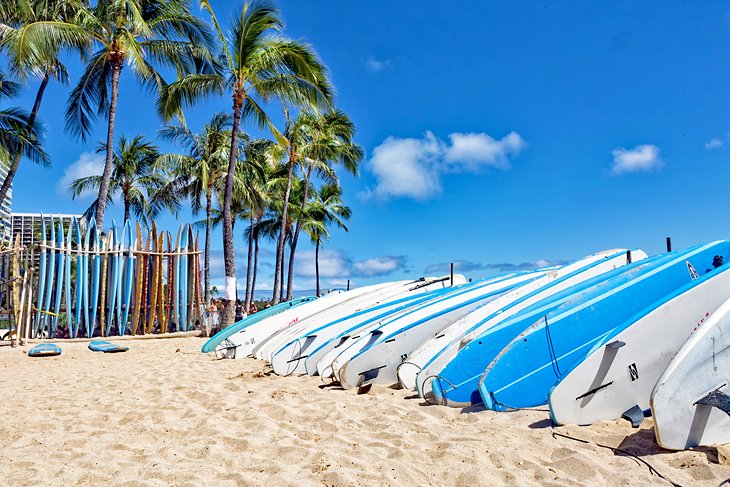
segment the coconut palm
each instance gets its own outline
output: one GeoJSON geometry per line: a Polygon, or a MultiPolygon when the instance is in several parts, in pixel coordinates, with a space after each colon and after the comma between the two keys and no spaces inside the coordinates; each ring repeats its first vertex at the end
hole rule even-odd
{"type": "Polygon", "coordinates": [[[333,184],[325,184],[315,196],[314,201],[309,205],[302,223],[302,227],[315,245],[315,261],[316,295],[320,297],[319,260],[319,252],[322,241],[329,239],[328,225],[334,225],[348,232],[345,222],[351,217],[351,209],[342,202],[342,191],[339,185],[333,184]]]}
{"type": "Polygon", "coordinates": [[[202,210],[201,206],[205,201],[205,221],[204,278],[205,302],[209,303],[211,298],[210,287],[210,237],[213,213],[213,202],[216,187],[221,187],[227,173],[227,165],[230,148],[231,130],[231,117],[227,114],[220,113],[213,116],[210,122],[204,126],[200,133],[193,133],[185,125],[167,126],[159,132],[161,138],[175,143],[185,150],[185,154],[166,154],[160,159],[171,168],[173,178],[156,196],[158,201],[178,201],[182,198],[190,198],[193,212],[195,215],[202,210]]]}
{"type": "MultiPolygon", "coordinates": [[[[48,165],[49,161],[47,154],[43,151],[41,141],[43,134],[43,128],[37,123],[30,123],[30,115],[18,107],[10,107],[0,110],[0,163],[10,166],[12,160],[19,154],[41,164],[48,165]]],[[[0,101],[14,97],[21,89],[19,84],[7,78],[4,74],[0,73],[0,101]]]]}
{"type": "MultiPolygon", "coordinates": [[[[144,136],[138,135],[132,139],[122,136],[117,147],[113,152],[113,162],[111,182],[107,196],[107,203],[112,204],[116,193],[120,194],[124,207],[124,221],[129,220],[132,213],[140,220],[145,223],[159,212],[159,208],[154,207],[150,202],[154,199],[155,193],[160,190],[166,182],[166,175],[160,171],[156,164],[160,156],[157,146],[145,140],[144,136]]],[[[83,193],[91,191],[97,191],[102,182],[102,175],[91,175],[77,179],[70,184],[69,190],[75,198],[83,193]]],[[[87,213],[91,218],[98,209],[98,200],[95,199],[87,213]]],[[[96,151],[100,153],[106,151],[106,146],[102,143],[96,151]]]]}
{"type": "MultiPolygon", "coordinates": [[[[324,65],[320,62],[311,47],[300,42],[289,40],[281,34],[283,24],[278,11],[268,4],[250,1],[245,2],[229,33],[224,33],[208,0],[202,0],[201,5],[209,14],[219,38],[223,71],[216,73],[187,75],[165,88],[159,101],[158,110],[168,119],[180,112],[184,104],[190,105],[213,94],[231,96],[233,103],[233,121],[231,147],[236,148],[241,119],[251,119],[261,126],[268,126],[280,143],[283,137],[275,128],[259,103],[275,98],[297,106],[326,106],[331,98],[331,89],[324,65]]],[[[229,157],[229,163],[223,201],[223,229],[225,272],[228,285],[224,298],[226,302],[223,314],[223,326],[228,326],[234,321],[235,307],[232,296],[235,286],[235,261],[231,209],[236,158],[233,149],[229,157]]]]}
{"type": "Polygon", "coordinates": [[[159,90],[166,84],[157,67],[173,68],[179,76],[197,69],[208,70],[212,65],[208,63],[207,46],[211,44],[212,39],[205,23],[190,13],[188,0],[98,0],[95,5],[85,9],[78,14],[78,23],[96,51],[88,57],[82,76],[70,95],[66,111],[66,124],[70,132],[84,140],[90,131],[97,115],[107,116],[106,159],[97,200],[98,204],[96,215],[97,228],[102,228],[103,221],[113,167],[113,146],[115,125],[119,94],[119,81],[124,65],[128,65],[132,74],[148,89],[159,90]]]}
{"type": "MultiPolygon", "coordinates": [[[[323,115],[308,113],[301,114],[295,123],[299,128],[293,131],[293,137],[289,139],[293,144],[298,145],[299,161],[304,178],[303,192],[300,207],[305,208],[307,204],[309,195],[309,185],[313,172],[326,181],[337,184],[337,178],[332,166],[340,165],[353,175],[358,174],[358,165],[363,157],[363,149],[352,141],[356,130],[354,125],[348,116],[343,112],[336,110],[323,115]]],[[[291,237],[286,300],[292,300],[292,295],[294,260],[301,226],[298,221],[291,237]]]]}
{"type": "MultiPolygon", "coordinates": [[[[66,84],[68,80],[68,73],[59,56],[68,48],[73,47],[83,49],[86,41],[73,24],[73,19],[84,4],[79,0],[8,0],[0,3],[0,48],[7,57],[12,72],[22,78],[35,77],[40,79],[33,106],[23,125],[29,134],[34,127],[46,88],[50,81],[54,79],[66,84]],[[51,29],[47,28],[48,22],[54,22],[59,25],[51,29]]],[[[8,173],[0,188],[0,202],[4,199],[11,186],[23,157],[46,164],[49,160],[29,155],[25,148],[26,142],[20,140],[17,146],[13,147],[8,158],[8,173]]],[[[31,148],[30,153],[36,152],[31,148]]]]}

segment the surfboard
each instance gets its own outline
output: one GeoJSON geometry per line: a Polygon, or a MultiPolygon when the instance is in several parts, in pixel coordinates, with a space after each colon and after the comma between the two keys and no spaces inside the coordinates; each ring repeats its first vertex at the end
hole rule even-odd
{"type": "Polygon", "coordinates": [[[44,311],[42,321],[43,333],[47,333],[50,338],[53,317],[50,313],[52,308],[53,300],[52,301],[53,285],[56,278],[55,273],[55,249],[56,245],[54,217],[51,214],[49,222],[49,236],[47,257],[46,276],[45,302],[43,307],[44,311]]]}
{"type": "Polygon", "coordinates": [[[56,356],[61,354],[62,352],[61,348],[57,345],[52,343],[46,343],[42,344],[38,344],[31,348],[28,352],[28,357],[43,357],[56,356]]]}
{"type": "Polygon", "coordinates": [[[74,312],[74,319],[75,337],[77,336],[81,327],[82,317],[83,292],[85,281],[85,261],[86,255],[84,252],[81,234],[80,222],[74,217],[72,221],[72,226],[74,230],[75,252],[76,252],[75,259],[76,268],[75,273],[75,278],[74,295],[75,299],[74,312]]]}
{"type": "Polygon", "coordinates": [[[71,273],[72,255],[73,227],[73,222],[69,222],[67,233],[64,269],[64,286],[65,296],[66,324],[71,338],[76,338],[76,329],[72,311],[72,292],[71,273]]]}
{"type": "Polygon", "coordinates": [[[108,341],[94,340],[89,343],[88,349],[95,352],[112,353],[127,352],[129,348],[114,344],[108,341]]]}
{"type": "Polygon", "coordinates": [[[650,405],[658,444],[666,449],[679,450],[697,446],[730,443],[730,401],[728,384],[730,380],[730,299],[724,303],[692,333],[661,374],[651,394],[650,405]]]}
{"type": "Polygon", "coordinates": [[[149,276],[150,274],[148,289],[149,287],[149,303],[147,321],[147,333],[153,333],[157,309],[158,279],[158,269],[157,265],[158,257],[158,237],[155,222],[152,222],[152,227],[150,239],[151,241],[151,253],[149,257],[149,276]]]}
{"type": "Polygon", "coordinates": [[[108,265],[109,255],[108,251],[111,245],[111,234],[107,234],[106,236],[101,238],[102,244],[100,251],[101,253],[101,273],[99,283],[99,322],[101,334],[101,337],[108,336],[106,328],[106,306],[108,301],[107,296],[108,265]]]}
{"type": "Polygon", "coordinates": [[[180,310],[179,312],[182,331],[188,331],[189,325],[187,310],[188,298],[188,270],[187,263],[188,259],[187,254],[188,247],[189,227],[183,224],[178,260],[179,258],[179,278],[180,310]]]}
{"type": "Polygon", "coordinates": [[[182,326],[180,320],[180,269],[179,265],[180,261],[179,257],[182,226],[181,226],[178,231],[176,239],[174,253],[170,255],[173,260],[173,318],[178,332],[182,330],[182,326]]]}
{"type": "Polygon", "coordinates": [[[718,241],[671,254],[670,259],[648,267],[643,271],[615,278],[593,290],[587,291],[568,304],[547,314],[516,336],[492,361],[481,376],[479,391],[486,408],[502,410],[512,407],[530,407],[546,404],[548,392],[555,381],[571,370],[585,354],[608,333],[640,312],[648,312],[659,302],[698,277],[695,272],[688,271],[690,267],[705,269],[711,266],[714,255],[722,255],[726,262],[730,257],[730,241],[718,241]]]}
{"type": "Polygon", "coordinates": [[[557,424],[577,424],[584,425],[603,420],[613,420],[625,416],[630,418],[634,410],[639,420],[644,416],[640,413],[648,409],[651,392],[659,377],[668,365],[671,359],[695,330],[702,327],[711,314],[727,299],[730,286],[730,266],[726,265],[701,276],[665,298],[649,312],[642,311],[614,329],[599,342],[581,359],[576,367],[569,371],[551,388],[548,398],[552,419],[557,424]]]}
{"type": "Polygon", "coordinates": [[[41,332],[41,324],[43,320],[43,315],[45,290],[46,268],[46,259],[47,251],[46,247],[47,243],[46,236],[46,227],[45,218],[41,212],[41,239],[39,263],[38,284],[37,288],[38,290],[36,297],[37,301],[36,306],[36,311],[34,331],[34,337],[38,336],[41,332]]]}
{"type": "Polygon", "coordinates": [[[119,273],[118,250],[119,239],[116,224],[112,219],[112,226],[108,235],[108,239],[109,244],[107,248],[108,254],[108,273],[107,283],[108,303],[106,327],[106,336],[111,336],[113,328],[115,315],[117,310],[118,282],[119,273]]]}
{"type": "Polygon", "coordinates": [[[143,314],[142,300],[144,279],[144,260],[143,256],[140,252],[143,250],[142,245],[142,238],[141,225],[137,221],[136,225],[134,262],[135,268],[135,296],[133,306],[131,329],[132,335],[136,335],[139,327],[140,319],[143,314]]]}
{"type": "Polygon", "coordinates": [[[62,219],[59,215],[56,239],[57,244],[56,263],[56,275],[54,308],[53,325],[51,333],[51,337],[54,337],[60,324],[61,306],[63,291],[65,255],[65,247],[63,223],[62,219]]]}
{"type": "Polygon", "coordinates": [[[188,224],[188,245],[186,249],[187,254],[186,258],[187,262],[187,311],[188,323],[187,330],[194,330],[195,320],[194,312],[195,306],[195,268],[194,264],[195,260],[195,244],[192,226],[188,224]]]}
{"type": "Polygon", "coordinates": [[[134,243],[132,237],[130,221],[126,220],[124,225],[122,235],[124,247],[124,273],[122,277],[123,294],[122,299],[122,314],[120,324],[120,335],[125,335],[129,318],[130,310],[132,303],[133,289],[135,281],[134,276],[134,267],[135,263],[134,248],[134,243]]]}
{"type": "Polygon", "coordinates": [[[167,268],[167,286],[165,290],[165,329],[168,330],[172,328],[172,303],[174,292],[174,281],[172,255],[172,234],[167,231],[167,254],[165,257],[165,265],[167,268]]]}
{"type": "MultiPolygon", "coordinates": [[[[93,218],[91,218],[87,231],[87,237],[90,236],[91,242],[90,252],[93,250],[93,255],[89,255],[91,270],[90,274],[89,297],[87,300],[87,305],[90,316],[87,326],[87,333],[89,338],[92,337],[96,327],[98,312],[100,301],[100,286],[102,270],[101,265],[102,258],[100,253],[101,249],[100,235],[93,218]]],[[[103,329],[102,325],[99,329],[103,329]]]]}
{"type": "Polygon", "coordinates": [[[165,308],[165,299],[164,268],[164,261],[163,257],[164,247],[164,232],[161,230],[158,236],[157,253],[155,262],[157,269],[157,316],[160,333],[165,333],[167,330],[167,326],[165,308]]]}
{"type": "Polygon", "coordinates": [[[145,242],[144,252],[142,255],[142,266],[143,282],[142,287],[141,316],[142,334],[148,334],[147,325],[147,317],[149,313],[148,305],[149,301],[149,292],[150,278],[149,267],[150,237],[150,233],[148,232],[145,242]]]}

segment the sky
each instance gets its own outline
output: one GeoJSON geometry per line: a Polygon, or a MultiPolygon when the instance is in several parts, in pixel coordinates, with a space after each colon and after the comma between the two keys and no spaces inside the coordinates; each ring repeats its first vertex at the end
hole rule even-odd
{"type": "MultiPolygon", "coordinates": [[[[730,11],[724,2],[593,2],[566,6],[535,2],[462,1],[445,3],[425,0],[390,2],[295,1],[279,1],[288,36],[309,42],[328,66],[337,91],[336,105],[350,115],[358,129],[356,140],[367,152],[358,178],[342,175],[345,202],[353,209],[348,232],[335,229],[321,251],[320,262],[324,287],[342,286],[349,278],[354,285],[448,273],[448,263],[472,279],[517,269],[562,263],[608,248],[640,248],[651,254],[662,252],[668,235],[676,248],[727,237],[730,197],[722,181],[730,178],[730,11]]],[[[99,120],[89,142],[80,142],[64,131],[63,111],[70,88],[51,83],[40,113],[47,130],[46,147],[54,164],[49,170],[24,161],[15,182],[13,208],[16,212],[82,213],[93,197],[72,199],[66,189],[71,180],[99,169],[100,156],[94,150],[105,135],[106,122],[99,120]]],[[[122,77],[116,134],[145,134],[153,140],[162,123],[154,109],[154,96],[144,91],[125,70],[122,77]]],[[[297,252],[296,289],[313,289],[314,251],[305,238],[297,252]]],[[[230,111],[230,99],[211,99],[185,112],[189,126],[198,130],[216,111],[230,111]]],[[[273,263],[272,244],[263,245],[258,289],[270,289],[273,263]]],[[[214,231],[212,283],[222,285],[223,270],[220,230],[214,231]]],[[[238,286],[243,287],[246,248],[242,232],[236,232],[238,286]]],[[[219,19],[227,25],[241,2],[213,1],[219,19]]],[[[175,231],[179,224],[201,218],[187,213],[159,218],[159,226],[175,231]]],[[[38,83],[33,80],[15,104],[30,107],[38,83]]],[[[74,83],[81,72],[78,60],[68,61],[74,83]]],[[[107,215],[121,220],[121,204],[115,204],[107,215]]],[[[282,109],[273,102],[266,107],[275,117],[282,109]]],[[[243,129],[255,135],[267,135],[248,126],[243,129]]],[[[176,149],[158,140],[162,150],[176,149]]]]}

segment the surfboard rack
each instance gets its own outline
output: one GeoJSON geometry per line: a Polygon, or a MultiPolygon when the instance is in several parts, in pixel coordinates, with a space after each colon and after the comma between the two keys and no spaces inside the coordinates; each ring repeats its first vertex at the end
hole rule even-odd
{"type": "Polygon", "coordinates": [[[633,428],[637,428],[640,426],[644,419],[643,411],[638,405],[634,405],[633,407],[626,411],[622,414],[622,418],[624,418],[631,422],[633,428]]]}
{"type": "Polygon", "coordinates": [[[730,396],[718,390],[714,390],[698,401],[694,404],[706,405],[709,406],[714,407],[730,415],[730,396]]]}

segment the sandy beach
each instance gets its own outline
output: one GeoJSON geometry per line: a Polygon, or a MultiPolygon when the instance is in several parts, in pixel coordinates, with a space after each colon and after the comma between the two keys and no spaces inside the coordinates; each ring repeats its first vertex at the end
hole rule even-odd
{"type": "Polygon", "coordinates": [[[582,439],[588,443],[553,436],[547,411],[524,411],[509,413],[469,412],[427,405],[407,391],[378,387],[363,395],[324,385],[317,377],[275,377],[263,363],[253,360],[219,360],[199,352],[202,338],[176,338],[170,339],[124,341],[131,351],[112,355],[91,353],[84,342],[62,343],[63,356],[35,360],[26,356],[27,348],[0,347],[0,381],[3,386],[3,414],[0,418],[0,441],[3,446],[0,481],[4,485],[259,485],[272,482],[276,485],[596,485],[619,486],[670,485],[632,457],[600,447],[596,443],[629,451],[645,460],[665,477],[682,486],[715,486],[730,477],[730,467],[719,464],[715,447],[683,452],[667,452],[657,447],[649,419],[637,430],[624,421],[606,422],[590,427],[560,427],[553,431],[582,439]]]}

